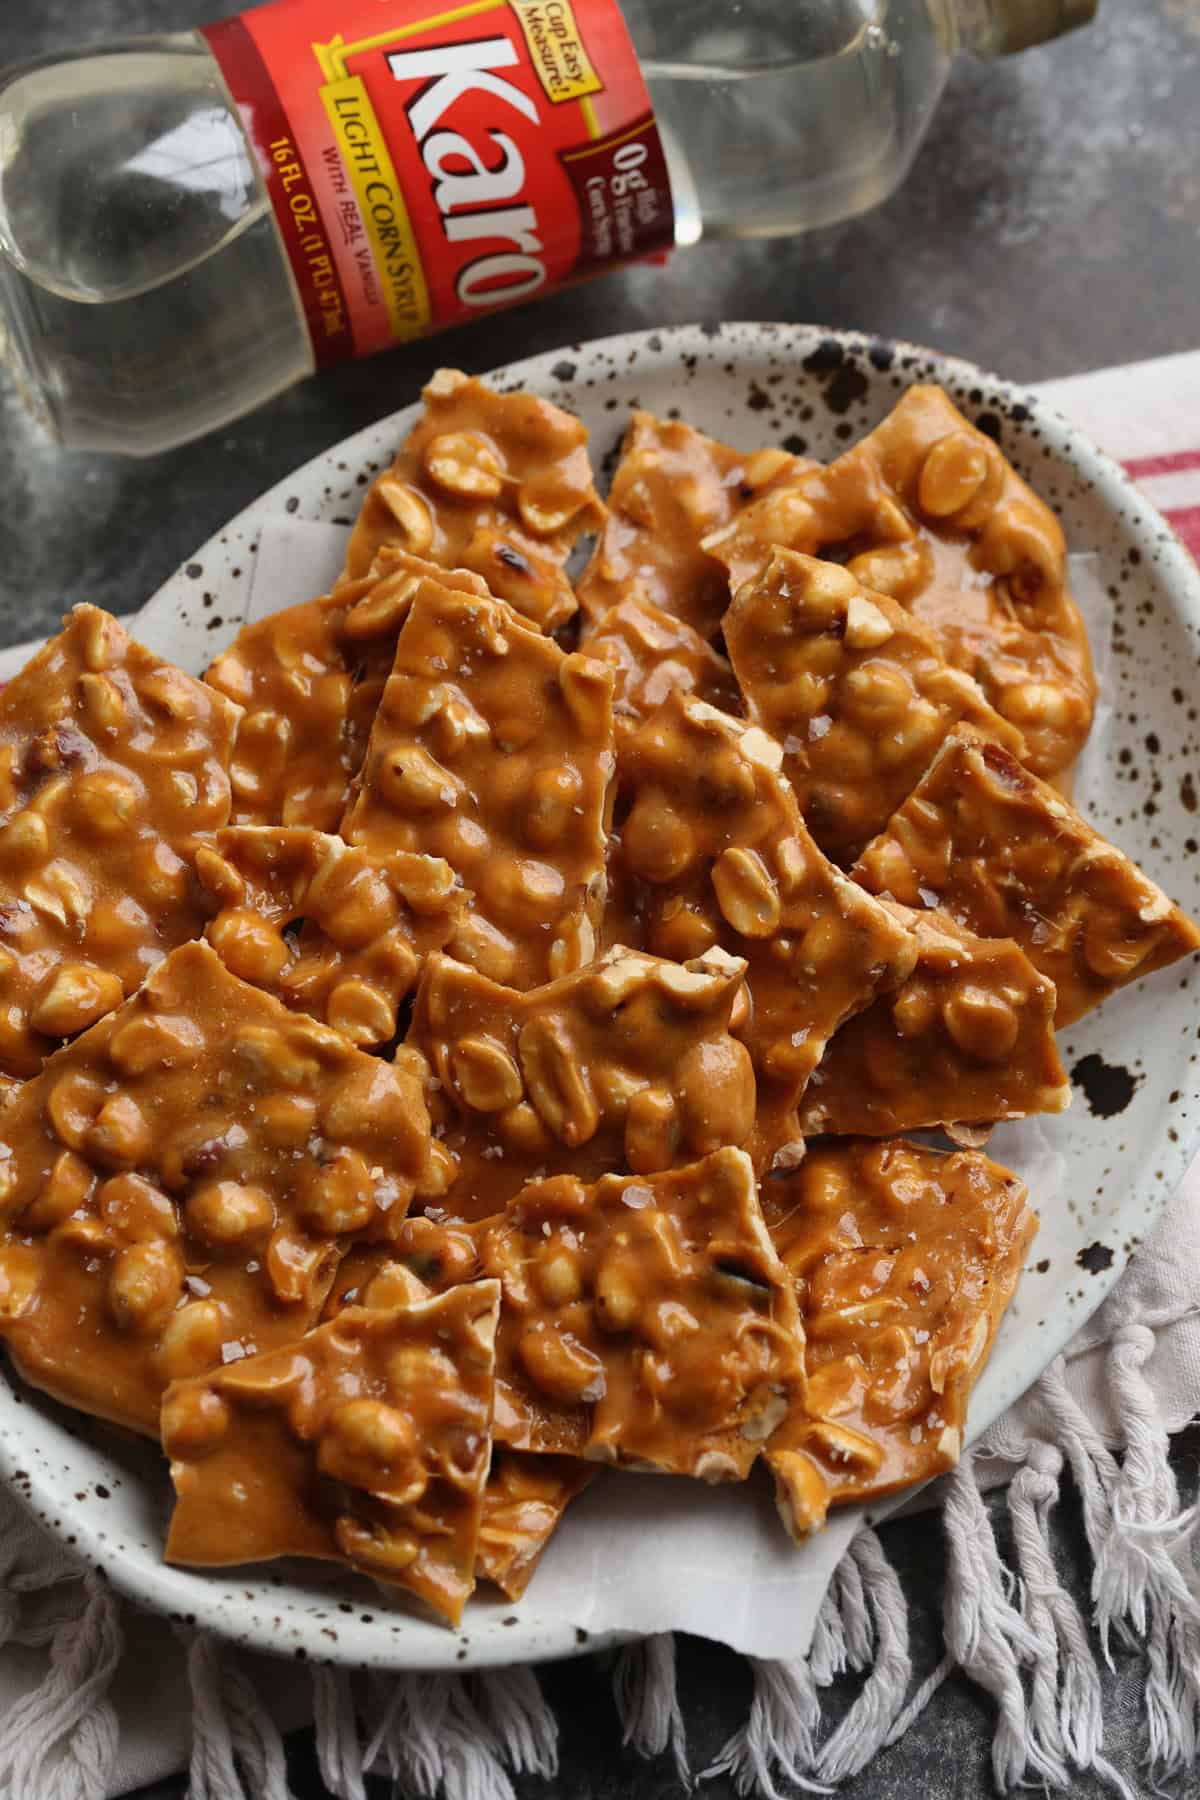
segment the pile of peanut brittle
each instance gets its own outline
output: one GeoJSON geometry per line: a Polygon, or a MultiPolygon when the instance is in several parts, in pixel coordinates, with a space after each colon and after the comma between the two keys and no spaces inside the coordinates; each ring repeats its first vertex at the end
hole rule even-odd
{"type": "Polygon", "coordinates": [[[1196,949],[1200,932],[1063,797],[1094,710],[1092,669],[1057,520],[938,388],[912,388],[873,433],[825,468],[769,447],[746,457],[680,423],[635,413],[606,506],[596,491],[581,423],[541,399],[442,371],[396,461],[371,487],[332,593],[248,625],[200,681],[165,663],[86,605],[0,695],[0,1335],[25,1378],[69,1405],[162,1441],[177,1491],[167,1557],[204,1566],[294,1554],[344,1561],[457,1622],[478,1577],[519,1596],[558,1520],[599,1464],[740,1482],[764,1461],[787,1529],[802,1539],[839,1503],[883,1494],[955,1463],[968,1400],[1036,1227],[1022,1183],[975,1148],[993,1122],[1063,1109],[1070,1094],[1053,1035],[1123,984],[1196,949]],[[586,537],[595,544],[577,582],[567,572],[586,537]]]}

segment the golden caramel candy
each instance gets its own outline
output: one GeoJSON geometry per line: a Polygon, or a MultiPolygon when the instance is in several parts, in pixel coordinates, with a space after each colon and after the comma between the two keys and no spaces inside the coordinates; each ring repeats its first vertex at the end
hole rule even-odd
{"type": "Polygon", "coordinates": [[[722,565],[700,545],[705,535],[722,529],[760,495],[809,465],[781,450],[767,449],[744,455],[678,421],[663,421],[644,411],[634,411],[609,494],[609,513],[577,588],[579,606],[591,621],[599,621],[613,606],[628,600],[644,603],[685,623],[706,639],[716,634],[729,597],[728,579],[722,565]]]}
{"type": "Polygon", "coordinates": [[[1200,931],[1131,860],[1097,834],[1051,786],[1039,780],[999,746],[962,725],[947,740],[917,789],[863,854],[852,873],[868,888],[914,907],[937,906],[979,935],[1013,937],[1033,964],[1057,986],[1057,1027],[1072,1023],[1120,987],[1200,948],[1200,931]]]}
{"type": "Polygon", "coordinates": [[[443,586],[486,596],[486,583],[465,571],[440,569],[395,547],[386,545],[360,581],[342,584],[335,593],[276,612],[243,627],[230,647],[209,667],[204,680],[243,709],[232,760],[233,823],[295,826],[330,832],[336,830],[348,802],[351,785],[362,764],[372,723],[393,661],[397,636],[422,578],[435,577],[443,586]]]}
{"type": "Polygon", "coordinates": [[[477,1578],[493,1581],[511,1600],[519,1599],[529,1585],[541,1557],[569,1505],[592,1479],[596,1469],[583,1460],[562,1456],[538,1455],[497,1446],[493,1452],[492,1463],[484,1496],[476,1565],[477,1578]]]}
{"type": "Polygon", "coordinates": [[[447,1158],[444,1181],[421,1193],[448,1216],[475,1220],[501,1208],[526,1182],[543,1173],[570,1172],[585,1180],[623,1168],[647,1173],[670,1168],[725,1145],[741,1145],[751,1134],[755,1116],[755,1084],[749,1054],[729,1029],[746,965],[717,948],[683,965],[616,948],[588,967],[524,995],[495,984],[447,956],[430,956],[420,984],[407,1045],[424,1053],[438,1083],[428,1099],[436,1125],[435,1141],[447,1158]]]}
{"type": "Polygon", "coordinates": [[[399,637],[394,668],[379,708],[358,791],[342,825],[342,836],[379,859],[404,850],[444,858],[469,891],[468,909],[448,948],[492,977],[525,989],[587,963],[593,955],[604,891],[609,790],[614,764],[610,674],[585,656],[565,654],[501,603],[456,593],[429,581],[422,584],[399,637]]]}
{"type": "Polygon", "coordinates": [[[174,951],[130,1000],[50,1060],[0,1114],[2,1258],[15,1259],[34,1276],[22,1303],[0,1321],[12,1358],[29,1381],[70,1404],[153,1436],[166,1384],[297,1338],[315,1321],[350,1238],[385,1240],[399,1228],[429,1153],[428,1115],[410,1062],[389,1065],[361,1054],[338,1032],[287,1012],[277,1001],[233,977],[206,945],[193,942],[174,951]]]}
{"type": "Polygon", "coordinates": [[[234,974],[274,994],[287,1005],[333,1025],[362,1049],[388,1044],[397,1031],[397,1009],[415,984],[425,956],[451,938],[464,912],[463,889],[445,861],[401,851],[378,859],[338,838],[304,829],[234,826],[217,833],[212,845],[197,856],[197,871],[218,908],[206,931],[207,938],[234,974]]]}
{"type": "Polygon", "coordinates": [[[797,1539],[820,1527],[828,1505],[875,1498],[953,1467],[961,1451],[969,1394],[984,1364],[1037,1226],[1020,1179],[976,1152],[945,1153],[899,1140],[868,1142],[850,1140],[814,1147],[798,1170],[764,1185],[763,1202],[772,1238],[794,1281],[805,1335],[806,1397],[771,1439],[766,1452],[784,1522],[797,1539]]]}
{"type": "Polygon", "coordinates": [[[389,1586],[405,1590],[453,1626],[473,1588],[490,1445],[499,1285],[484,1280],[440,1297],[382,1311],[353,1307],[294,1343],[171,1387],[163,1400],[162,1434],[177,1495],[165,1555],[172,1562],[211,1567],[296,1555],[339,1560],[389,1586]]]}
{"type": "Polygon", "coordinates": [[[893,600],[866,590],[846,568],[781,549],[737,592],[725,620],[725,640],[751,716],[784,747],[783,771],[794,789],[805,822],[820,848],[843,863],[851,860],[911,792],[949,730],[960,718],[981,728],[1019,755],[1025,750],[1021,733],[995,712],[972,677],[946,663],[932,634],[893,600]]]}
{"type": "Polygon", "coordinates": [[[611,668],[614,679],[614,717],[619,739],[623,739],[658,708],[673,691],[689,695],[732,713],[742,711],[741,695],[729,664],[691,626],[644,602],[630,598],[613,605],[582,638],[584,653],[611,668]]]}
{"type": "Polygon", "coordinates": [[[359,1244],[350,1249],[340,1265],[323,1309],[322,1320],[332,1319],[346,1306],[365,1305],[378,1309],[439,1293],[478,1278],[479,1234],[485,1222],[472,1224],[442,1217],[439,1209],[431,1209],[430,1215],[410,1213],[387,1244],[359,1244]]]}
{"type": "Polygon", "coordinates": [[[205,682],[245,710],[233,765],[233,820],[240,823],[302,825],[333,830],[343,812],[349,785],[361,761],[370,719],[349,722],[355,671],[339,637],[346,606],[334,596],[298,604],[243,626],[232,644],[206,671],[205,682]]]}
{"type": "Polygon", "coordinates": [[[649,1176],[606,1176],[589,1188],[572,1175],[532,1183],[480,1235],[480,1270],[501,1283],[502,1303],[497,1345],[496,1439],[515,1448],[628,1464],[719,1482],[744,1479],[761,1447],[791,1407],[802,1403],[803,1352],[792,1284],[772,1247],[760,1212],[752,1166],[743,1152],[727,1148],[685,1168],[649,1176]]]}
{"type": "Polygon", "coordinates": [[[621,747],[620,774],[623,818],[613,856],[614,888],[620,902],[606,920],[606,930],[659,955],[687,959],[716,946],[746,962],[749,1005],[732,1026],[751,1052],[757,1084],[757,1120],[747,1147],[762,1168],[779,1152],[794,1153],[798,1132],[794,1109],[832,1034],[852,1015],[909,974],[917,949],[908,928],[830,863],[810,838],[780,767],[781,748],[758,727],[729,718],[701,702],[675,695],[621,747]]]}
{"type": "Polygon", "coordinates": [[[706,538],[704,547],[726,565],[734,591],[756,574],[778,546],[816,556],[835,552],[864,587],[892,596],[933,632],[947,661],[974,676],[995,709],[1024,735],[1030,767],[1047,778],[1071,767],[1086,739],[1094,709],[1095,685],[1085,628],[1067,587],[1066,543],[1055,515],[1016,474],[994,442],[968,423],[941,389],[921,385],[908,390],[878,428],[831,464],[775,486],[730,525],[706,538]]]}
{"type": "Polygon", "coordinates": [[[1054,1039],[1056,990],[1011,939],[980,939],[940,911],[916,912],[893,907],[914,933],[918,947],[917,964],[904,983],[844,1024],[830,1044],[801,1101],[800,1126],[802,1134],[877,1135],[963,1123],[988,1123],[1065,1110],[1072,1094],[1054,1039]]]}
{"type": "Polygon", "coordinates": [[[0,1070],[15,1076],[32,1076],[61,1039],[75,1036],[120,1003],[172,947],[199,934],[210,909],[190,863],[198,841],[228,820],[230,803],[229,752],[238,713],[228,702],[131,639],[117,620],[92,606],[78,606],[62,629],[0,693],[0,1070]]]}
{"type": "Polygon", "coordinates": [[[370,488],[348,546],[346,573],[351,580],[365,574],[382,546],[396,545],[446,568],[465,568],[483,577],[489,589],[540,630],[552,631],[576,612],[576,600],[564,566],[577,537],[598,527],[606,512],[595,490],[586,447],[587,433],[579,420],[529,392],[500,394],[457,370],[442,369],[424,389],[425,410],[392,464],[370,488]]]}

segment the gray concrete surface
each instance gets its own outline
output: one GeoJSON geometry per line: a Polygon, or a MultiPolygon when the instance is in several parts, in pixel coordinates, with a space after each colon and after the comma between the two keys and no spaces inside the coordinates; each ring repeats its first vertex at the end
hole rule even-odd
{"type": "MultiPolygon", "coordinates": [[[[697,247],[661,270],[639,271],[538,303],[512,315],[309,382],[221,435],[146,464],[52,452],[40,443],[0,378],[0,632],[6,642],[50,626],[68,602],[85,598],[121,612],[137,605],[229,515],[298,463],[410,397],[434,358],[476,369],[581,337],[697,317],[817,320],[926,341],[965,354],[1018,379],[1035,379],[1195,346],[1200,332],[1200,0],[1102,0],[1102,21],[1088,31],[1000,66],[960,66],[924,150],[903,192],[873,216],[787,244],[697,247]]],[[[521,1783],[522,1800],[658,1800],[678,1787],[669,1765],[648,1766],[620,1749],[604,1671],[587,1659],[546,1671],[545,1681],[563,1724],[563,1768],[555,1783],[521,1783]]],[[[987,1791],[992,1709],[974,1688],[950,1681],[909,1737],[843,1790],[849,1800],[954,1799],[987,1791]]],[[[188,0],[5,0],[0,9],[0,61],[125,32],[185,28],[233,7],[188,0]]],[[[682,1650],[687,1717],[697,1766],[713,1753],[745,1708],[747,1676],[730,1654],[690,1642],[682,1650]]],[[[937,1662],[941,1549],[936,1522],[921,1517],[887,1527],[886,1540],[912,1601],[918,1673],[937,1662]]],[[[1110,1753],[1140,1795],[1156,1791],[1139,1766],[1143,1751],[1137,1662],[1122,1654],[1105,1686],[1110,1753]]],[[[1077,1510],[1069,1494],[1060,1516],[1063,1573],[1082,1599],[1089,1579],[1077,1510]]],[[[290,1743],[294,1789],[305,1800],[323,1794],[307,1736],[290,1743]]],[[[1200,1431],[1179,1438],[1174,1456],[1186,1492],[1195,1493],[1200,1431]]],[[[145,1791],[141,1800],[180,1800],[181,1779],[145,1791]]],[[[1083,1800],[1111,1791],[1083,1777],[1073,1791],[1083,1800]]],[[[707,1790],[725,1800],[726,1783],[707,1790]]]]}

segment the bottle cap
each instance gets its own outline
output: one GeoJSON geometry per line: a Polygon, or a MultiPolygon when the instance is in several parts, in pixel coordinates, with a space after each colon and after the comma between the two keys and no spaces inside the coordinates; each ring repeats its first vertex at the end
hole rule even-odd
{"type": "Polygon", "coordinates": [[[992,0],[992,18],[986,54],[1007,55],[1049,40],[1090,22],[1096,13],[1100,0],[992,0]]]}

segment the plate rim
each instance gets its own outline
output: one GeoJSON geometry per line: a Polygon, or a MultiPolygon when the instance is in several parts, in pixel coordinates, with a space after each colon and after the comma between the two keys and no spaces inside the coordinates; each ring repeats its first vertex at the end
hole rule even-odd
{"type": "MultiPolygon", "coordinates": [[[[558,346],[482,372],[487,382],[544,391],[572,385],[555,371],[574,356],[636,351],[639,371],[663,374],[692,352],[724,338],[732,361],[772,348],[799,372],[817,352],[869,357],[882,376],[895,361],[903,390],[921,378],[983,393],[985,403],[1026,409],[1014,422],[1036,425],[1057,458],[1098,490],[1104,510],[1138,540],[1174,613],[1200,638],[1200,567],[1122,465],[1034,390],[1036,386],[1008,380],[960,356],[865,331],[802,323],[732,320],[645,328],[558,346]]],[[[628,1641],[632,1632],[581,1632],[574,1624],[519,1621],[512,1633],[465,1644],[471,1614],[457,1632],[417,1633],[409,1646],[407,1626],[425,1626],[419,1617],[397,1614],[392,1630],[365,1659],[348,1644],[315,1644],[320,1629],[310,1617],[292,1628],[291,1640],[253,1610],[247,1624],[230,1619],[227,1600],[211,1588],[206,1601],[204,1572],[159,1565],[152,1588],[136,1561],[115,1546],[87,1510],[70,1522],[70,1553],[103,1575],[116,1590],[140,1606],[273,1656],[294,1654],[314,1664],[346,1664],[382,1670],[450,1671],[570,1657],[628,1641]]],[[[421,402],[418,397],[306,459],[221,524],[143,605],[188,593],[187,565],[221,551],[223,538],[284,510],[288,490],[299,478],[371,455],[381,435],[403,432],[421,402]]],[[[66,1521],[48,1521],[60,1499],[38,1473],[14,1480],[20,1461],[3,1426],[4,1416],[25,1397],[14,1389],[15,1372],[5,1360],[0,1391],[0,1477],[9,1493],[54,1537],[67,1538],[66,1521]]],[[[1151,1232],[1200,1148],[1200,1119],[1185,1139],[1158,1147],[1165,1178],[1146,1187],[1142,1235],[1151,1232]]],[[[1093,1276],[1087,1298],[1095,1303],[1074,1322],[1077,1331],[1097,1310],[1127,1265],[1129,1248],[1117,1246],[1109,1268],[1093,1276]]],[[[985,1418],[969,1420],[967,1443],[972,1443],[1038,1376],[1007,1383],[985,1418]]],[[[887,1507],[866,1507],[863,1516],[876,1521],[914,1495],[911,1488],[887,1507]]],[[[1129,1208],[1141,1192],[1137,1186],[1124,1203],[1129,1208]]],[[[264,1586],[258,1574],[246,1586],[264,1586]]]]}

